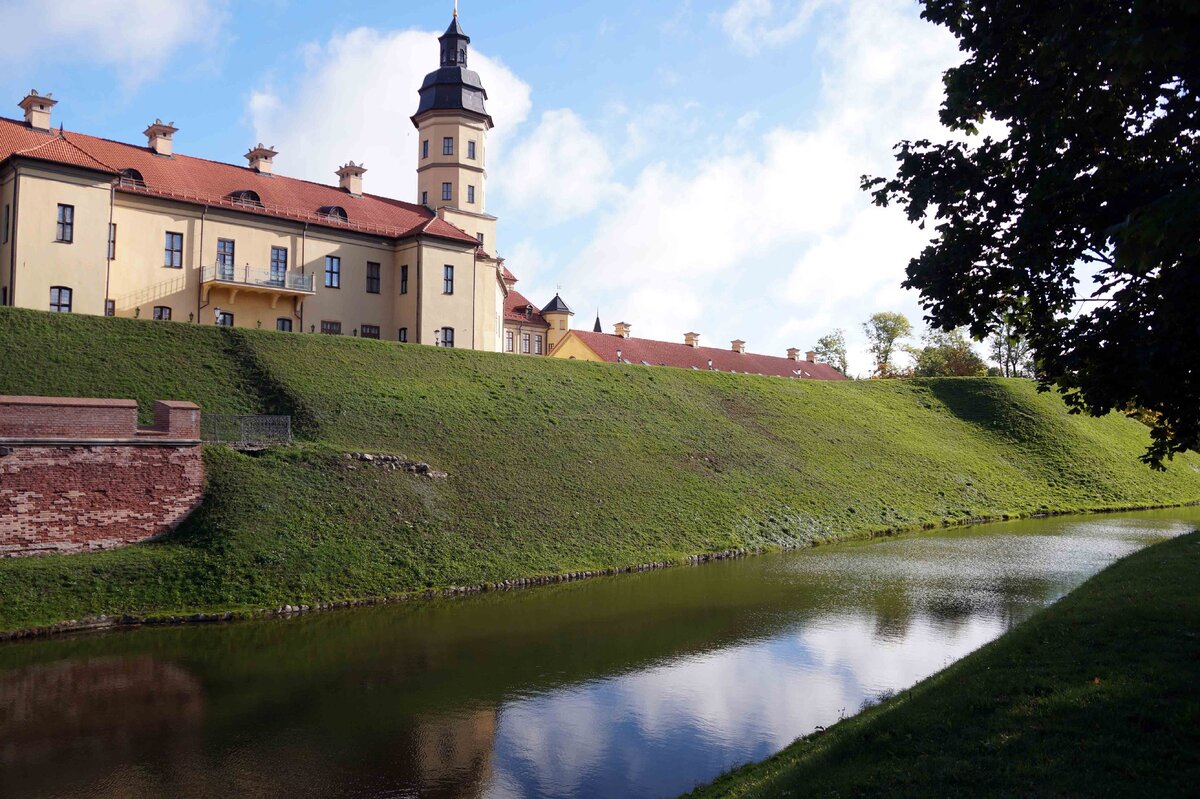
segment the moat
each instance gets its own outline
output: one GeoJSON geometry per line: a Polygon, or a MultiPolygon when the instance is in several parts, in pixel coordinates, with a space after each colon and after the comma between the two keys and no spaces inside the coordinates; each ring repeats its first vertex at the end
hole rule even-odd
{"type": "Polygon", "coordinates": [[[857,712],[864,703],[909,686],[993,639],[1121,556],[1200,526],[1200,507],[1174,510],[1025,520],[599,579],[521,591],[224,625],[141,629],[0,646],[0,797],[189,797],[667,797],[677,795],[733,766],[769,756],[797,737],[857,712]]]}

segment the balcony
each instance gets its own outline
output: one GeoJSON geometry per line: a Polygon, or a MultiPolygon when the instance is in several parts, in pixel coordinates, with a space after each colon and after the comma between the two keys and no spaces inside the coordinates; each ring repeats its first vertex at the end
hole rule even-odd
{"type": "Polygon", "coordinates": [[[258,294],[266,294],[272,296],[271,307],[275,308],[279,299],[283,297],[299,298],[315,294],[315,276],[292,271],[282,271],[224,264],[202,267],[201,281],[204,302],[208,302],[209,294],[214,287],[225,287],[230,293],[229,302],[235,301],[238,292],[245,291],[258,294]]]}

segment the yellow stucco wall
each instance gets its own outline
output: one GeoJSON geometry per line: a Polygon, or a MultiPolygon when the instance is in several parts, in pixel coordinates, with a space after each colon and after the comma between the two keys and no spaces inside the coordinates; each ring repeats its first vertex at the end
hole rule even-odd
{"type": "Polygon", "coordinates": [[[486,128],[483,122],[466,116],[434,112],[425,115],[418,121],[417,152],[418,185],[417,196],[419,202],[423,192],[428,192],[429,205],[434,208],[448,205],[468,211],[483,212],[486,207],[486,128]],[[449,156],[443,155],[443,140],[447,137],[454,138],[454,154],[449,156]],[[442,200],[442,185],[445,181],[453,185],[453,195],[450,201],[442,200]],[[475,203],[468,203],[467,185],[475,185],[475,203]],[[473,140],[476,145],[476,159],[468,159],[468,144],[473,140]],[[422,148],[425,141],[429,141],[429,157],[422,157],[422,148]]]}

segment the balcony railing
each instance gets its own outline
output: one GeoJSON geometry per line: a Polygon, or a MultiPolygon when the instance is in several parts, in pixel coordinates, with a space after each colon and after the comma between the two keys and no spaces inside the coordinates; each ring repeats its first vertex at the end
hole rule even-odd
{"type": "Polygon", "coordinates": [[[292,271],[285,271],[227,264],[217,264],[212,266],[205,266],[202,270],[202,282],[216,282],[268,289],[314,293],[315,276],[292,271]]]}

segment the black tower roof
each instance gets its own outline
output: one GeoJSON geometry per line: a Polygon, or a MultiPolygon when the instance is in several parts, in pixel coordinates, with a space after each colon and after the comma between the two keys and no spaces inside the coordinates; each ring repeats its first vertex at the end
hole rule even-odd
{"type": "Polygon", "coordinates": [[[598,333],[602,333],[603,331],[598,311],[597,312],[596,318],[594,326],[593,332],[598,333]]]}
{"type": "Polygon", "coordinates": [[[544,315],[548,313],[566,313],[572,315],[574,313],[561,298],[557,293],[549,304],[540,311],[544,315]]]}
{"type": "Polygon", "coordinates": [[[453,111],[466,112],[480,117],[490,129],[494,124],[485,107],[486,92],[477,73],[467,68],[470,39],[461,28],[456,14],[446,31],[440,38],[440,68],[426,76],[419,91],[420,99],[419,106],[413,117],[414,125],[418,116],[431,111],[453,111]]]}

